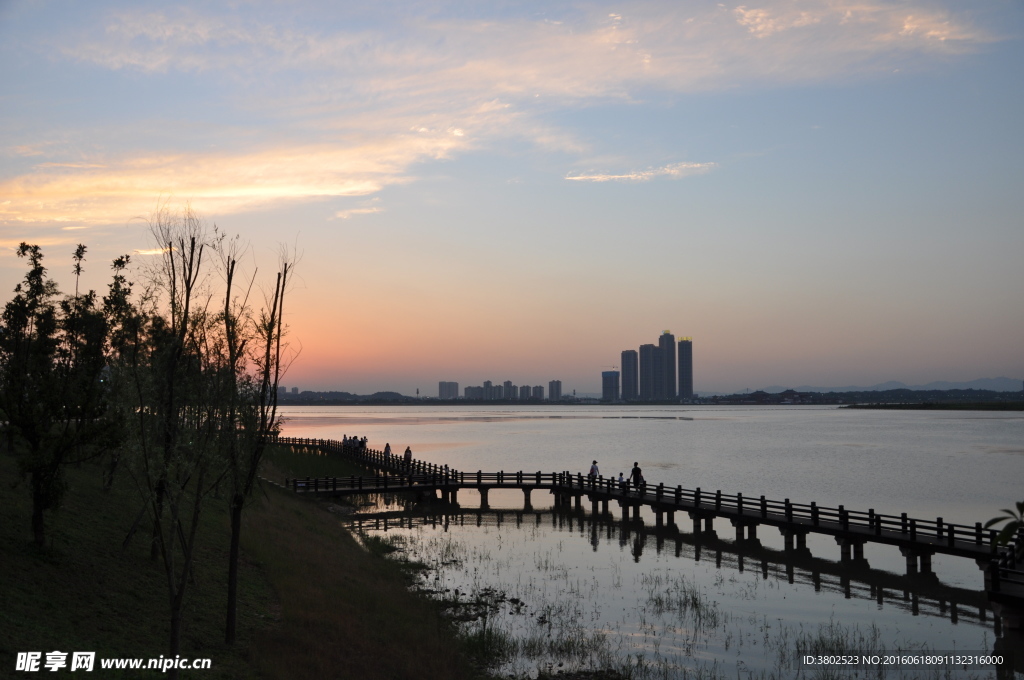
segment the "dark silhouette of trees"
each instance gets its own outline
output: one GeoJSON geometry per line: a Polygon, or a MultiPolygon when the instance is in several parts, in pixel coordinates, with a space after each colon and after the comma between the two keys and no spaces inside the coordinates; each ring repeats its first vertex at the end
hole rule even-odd
{"type": "Polygon", "coordinates": [[[243,512],[258,485],[258,470],[266,447],[278,431],[277,393],[284,367],[284,301],[294,261],[285,251],[271,288],[264,290],[260,305],[249,304],[256,277],[237,283],[238,241],[206,229],[201,219],[187,208],[180,214],[159,210],[149,224],[160,253],[139,288],[128,279],[129,256],[114,260],[112,281],[101,301],[94,291],[79,293],[78,285],[86,250],[81,244],[74,253],[75,294],[63,296],[47,274],[39,246],[22,244],[17,253],[29,262],[29,270],[4,308],[0,333],[0,403],[3,438],[30,483],[33,503],[32,532],[36,544],[45,544],[45,513],[58,505],[64,491],[63,466],[103,455],[103,486],[110,488],[116,475],[129,474],[142,495],[140,511],[124,540],[126,546],[142,527],[149,529],[151,557],[165,572],[169,611],[169,655],[179,654],[184,610],[203,513],[219,488],[227,487],[231,532],[225,640],[230,644],[235,640],[239,549],[243,512]],[[223,286],[214,279],[219,254],[223,286]]]}
{"type": "Polygon", "coordinates": [[[94,291],[80,294],[77,286],[87,248],[80,244],[74,252],[75,295],[62,296],[43,265],[43,254],[38,246],[21,243],[17,256],[28,259],[29,271],[15,290],[15,297],[5,305],[0,332],[0,405],[6,418],[3,428],[8,448],[16,457],[22,474],[28,478],[32,497],[32,533],[35,544],[45,545],[45,513],[58,506],[65,490],[64,466],[91,458],[116,444],[116,427],[108,417],[109,391],[104,381],[107,323],[94,291]]]}

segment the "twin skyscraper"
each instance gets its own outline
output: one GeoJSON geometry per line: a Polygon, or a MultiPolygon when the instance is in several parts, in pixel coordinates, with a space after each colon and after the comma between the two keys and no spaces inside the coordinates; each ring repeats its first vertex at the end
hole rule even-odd
{"type": "Polygon", "coordinates": [[[621,390],[619,371],[606,371],[602,373],[602,397],[604,401],[675,401],[688,402],[693,399],[693,368],[692,337],[683,337],[677,342],[675,336],[669,331],[664,331],[656,344],[647,344],[640,346],[639,350],[624,350],[621,355],[621,390]]]}

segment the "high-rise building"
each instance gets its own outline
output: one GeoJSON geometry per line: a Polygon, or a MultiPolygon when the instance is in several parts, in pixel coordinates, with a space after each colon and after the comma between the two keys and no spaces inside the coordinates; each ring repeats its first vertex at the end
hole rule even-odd
{"type": "Polygon", "coordinates": [[[639,352],[639,397],[641,401],[651,401],[656,399],[659,392],[658,383],[662,373],[660,369],[661,361],[661,354],[658,346],[651,344],[640,345],[639,352]]]}
{"type": "Polygon", "coordinates": [[[298,395],[299,393],[299,388],[297,387],[293,387],[292,390],[292,395],[298,395]]]}
{"type": "Polygon", "coordinates": [[[524,385],[519,387],[519,400],[527,400],[531,398],[531,387],[527,385],[524,385]]]}
{"type": "Polygon", "coordinates": [[[659,349],[661,356],[661,378],[658,382],[659,392],[656,398],[660,400],[676,400],[677,396],[676,381],[676,347],[675,336],[666,330],[659,338],[659,349]]]}
{"type": "Polygon", "coordinates": [[[548,401],[559,401],[561,398],[561,392],[562,384],[560,380],[553,380],[549,382],[548,389],[548,401]]]}
{"type": "Polygon", "coordinates": [[[514,387],[511,381],[508,380],[504,382],[502,392],[502,398],[506,400],[516,398],[513,394],[514,387]]]}
{"type": "Polygon", "coordinates": [[[679,397],[680,401],[689,401],[694,398],[693,387],[693,370],[692,337],[682,337],[678,343],[678,364],[679,386],[679,397]]]}
{"type": "Polygon", "coordinates": [[[459,395],[459,386],[457,382],[439,381],[439,399],[451,400],[458,399],[459,395]]]}
{"type": "Polygon", "coordinates": [[[619,401],[619,387],[620,375],[619,371],[604,371],[602,374],[602,401],[609,402],[615,402],[619,401]]]}
{"type": "Polygon", "coordinates": [[[626,402],[636,401],[639,397],[639,393],[638,354],[636,350],[624,350],[621,355],[621,399],[626,402]]]}
{"type": "Polygon", "coordinates": [[[532,386],[532,398],[538,400],[544,400],[544,388],[542,385],[532,386]]]}
{"type": "Polygon", "coordinates": [[[278,396],[287,394],[287,388],[284,386],[278,386],[278,396]]]}

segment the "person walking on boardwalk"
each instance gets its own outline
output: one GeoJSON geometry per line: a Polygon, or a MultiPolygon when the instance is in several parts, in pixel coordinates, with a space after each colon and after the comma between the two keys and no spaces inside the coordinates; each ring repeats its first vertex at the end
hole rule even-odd
{"type": "Polygon", "coordinates": [[[383,454],[384,456],[384,462],[386,466],[390,466],[392,453],[391,450],[390,443],[386,443],[383,454]]]}
{"type": "Polygon", "coordinates": [[[638,491],[640,494],[641,485],[643,478],[641,469],[638,465],[638,462],[634,462],[634,465],[631,471],[631,480],[633,485],[638,491]]]}
{"type": "Polygon", "coordinates": [[[408,445],[404,453],[404,462],[407,468],[411,468],[412,458],[412,454],[411,447],[408,445]]]}
{"type": "Polygon", "coordinates": [[[596,478],[600,475],[596,459],[594,460],[590,469],[589,474],[590,478],[596,478]]]}

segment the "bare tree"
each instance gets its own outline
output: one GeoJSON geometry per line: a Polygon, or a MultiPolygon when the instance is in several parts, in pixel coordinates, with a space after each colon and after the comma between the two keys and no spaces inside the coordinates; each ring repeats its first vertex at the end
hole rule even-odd
{"type": "Polygon", "coordinates": [[[225,642],[232,645],[236,636],[238,570],[239,549],[244,507],[256,488],[259,467],[267,445],[279,429],[277,406],[278,386],[286,366],[281,353],[287,349],[283,343],[286,327],[283,322],[284,302],[295,260],[286,249],[282,251],[273,289],[265,292],[262,309],[254,316],[248,305],[254,276],[243,293],[234,296],[239,248],[237,240],[221,242],[222,270],[225,282],[224,308],[221,316],[225,343],[226,372],[233,386],[223,431],[234,433],[225,443],[230,489],[229,505],[231,526],[228,579],[228,598],[225,631],[225,642]]]}

